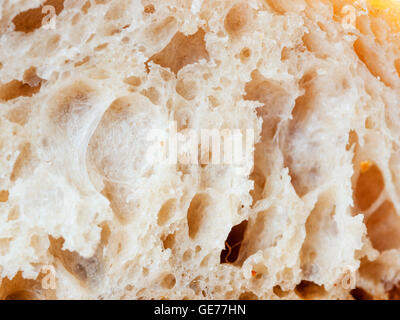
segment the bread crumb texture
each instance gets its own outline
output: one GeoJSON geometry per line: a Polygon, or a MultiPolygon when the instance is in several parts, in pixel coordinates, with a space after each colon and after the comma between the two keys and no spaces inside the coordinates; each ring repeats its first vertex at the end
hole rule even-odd
{"type": "Polygon", "coordinates": [[[80,0],[2,0],[0,6],[0,299],[399,299],[400,259],[400,71],[399,6],[392,0],[389,11],[381,7],[384,1],[300,0],[80,0]],[[179,133],[187,129],[254,130],[256,139],[241,171],[229,164],[176,165],[144,157],[148,146],[145,133],[150,129],[166,130],[173,120],[179,133]]]}

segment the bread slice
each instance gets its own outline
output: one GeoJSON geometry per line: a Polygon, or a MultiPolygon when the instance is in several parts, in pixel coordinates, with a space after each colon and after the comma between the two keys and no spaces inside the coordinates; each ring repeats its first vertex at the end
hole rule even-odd
{"type": "Polygon", "coordinates": [[[2,0],[0,10],[0,299],[335,299],[396,298],[400,271],[400,71],[399,6],[396,1],[288,0],[81,0],[2,0]],[[240,162],[218,161],[220,150],[224,156],[232,142],[243,154],[240,162]],[[212,148],[202,150],[202,133],[214,139],[229,135],[212,148]],[[179,141],[174,154],[171,131],[179,141]]]}

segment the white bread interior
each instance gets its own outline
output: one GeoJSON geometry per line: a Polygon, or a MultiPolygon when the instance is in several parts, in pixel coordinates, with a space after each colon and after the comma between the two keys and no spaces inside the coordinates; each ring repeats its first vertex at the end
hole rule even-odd
{"type": "Polygon", "coordinates": [[[356,28],[345,28],[341,9],[347,1],[281,0],[86,0],[1,0],[0,11],[0,299],[315,299],[396,298],[400,267],[400,58],[398,36],[383,20],[357,8],[356,28]],[[257,138],[242,171],[230,165],[172,165],[146,159],[148,129],[167,129],[170,121],[176,121],[179,132],[185,129],[253,129],[257,138]],[[42,28],[42,5],[52,5],[56,8],[55,28],[42,28]],[[44,265],[56,268],[56,289],[42,287],[44,265]],[[349,275],[357,278],[353,286],[343,285],[349,275]],[[227,257],[226,243],[235,247],[227,257]]]}

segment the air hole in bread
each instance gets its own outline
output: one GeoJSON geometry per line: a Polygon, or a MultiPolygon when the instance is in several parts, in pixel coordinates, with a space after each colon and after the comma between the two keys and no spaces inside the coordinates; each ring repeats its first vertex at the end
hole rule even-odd
{"type": "Polygon", "coordinates": [[[175,233],[171,233],[173,234],[168,234],[167,236],[163,237],[162,241],[164,249],[172,249],[175,244],[175,233]]]}
{"type": "Polygon", "coordinates": [[[49,39],[46,43],[46,47],[48,54],[51,54],[54,50],[58,48],[61,37],[57,34],[49,38],[49,39]]]}
{"type": "Polygon", "coordinates": [[[252,206],[254,206],[257,202],[263,198],[263,195],[266,183],[266,178],[263,169],[262,163],[259,163],[259,161],[256,161],[258,156],[262,151],[263,147],[261,144],[257,144],[256,149],[255,157],[254,168],[251,174],[250,175],[250,179],[254,182],[254,186],[252,190],[250,190],[250,194],[252,198],[252,206]]]}
{"type": "Polygon", "coordinates": [[[118,186],[113,183],[108,182],[110,181],[104,181],[104,187],[101,193],[109,200],[111,208],[115,216],[122,225],[126,224],[129,220],[129,204],[123,201],[123,197],[118,186]]]}
{"type": "Polygon", "coordinates": [[[308,149],[308,153],[318,152],[323,148],[323,144],[315,143],[311,138],[301,142],[297,141],[308,131],[308,122],[312,116],[313,109],[321,89],[318,87],[318,83],[315,72],[311,71],[304,74],[300,82],[300,86],[305,90],[304,94],[296,99],[294,107],[292,111],[292,119],[289,124],[289,131],[286,137],[285,145],[283,149],[285,166],[289,169],[289,174],[291,178],[291,182],[298,196],[302,197],[312,190],[318,187],[323,176],[324,165],[315,158],[315,161],[311,161],[304,162],[302,159],[308,154],[304,151],[308,149]],[[302,143],[302,151],[295,147],[302,143]]]}
{"type": "Polygon", "coordinates": [[[368,69],[372,75],[381,80],[384,84],[388,86],[392,86],[393,82],[392,76],[390,75],[390,71],[387,70],[386,66],[374,48],[370,47],[361,37],[354,42],[354,49],[358,57],[364,64],[368,69]]]}
{"type": "Polygon", "coordinates": [[[196,295],[199,295],[201,293],[202,287],[201,285],[202,281],[202,277],[200,276],[198,276],[190,282],[189,287],[189,288],[193,290],[196,295]]]}
{"type": "Polygon", "coordinates": [[[11,293],[3,300],[37,300],[37,297],[35,293],[31,291],[27,290],[22,290],[11,293]]]}
{"type": "Polygon", "coordinates": [[[141,79],[139,77],[133,76],[131,76],[126,78],[125,77],[124,82],[127,84],[133,87],[137,87],[140,86],[141,82],[141,79]]]}
{"type": "Polygon", "coordinates": [[[7,202],[9,197],[9,191],[5,190],[1,190],[0,193],[0,202],[7,202]]]}
{"type": "Polygon", "coordinates": [[[187,100],[193,100],[198,92],[197,84],[196,80],[192,79],[181,79],[177,81],[176,88],[177,93],[187,100]]]}
{"type": "Polygon", "coordinates": [[[350,293],[352,297],[356,300],[373,300],[373,297],[366,291],[363,288],[357,287],[356,288],[351,290],[350,293]]]}
{"type": "Polygon", "coordinates": [[[295,288],[295,292],[301,299],[308,300],[317,299],[321,299],[326,293],[324,286],[317,285],[316,283],[309,281],[302,280],[295,288]]]}
{"type": "Polygon", "coordinates": [[[3,278],[0,287],[0,300],[28,300],[51,299],[55,299],[55,290],[51,289],[44,289],[43,283],[44,277],[49,275],[46,273],[40,273],[36,279],[26,279],[22,276],[22,272],[18,272],[11,280],[7,277],[3,278]]]}
{"type": "Polygon", "coordinates": [[[346,146],[346,151],[350,151],[353,146],[357,146],[358,144],[358,136],[356,132],[357,131],[351,130],[350,129],[349,134],[348,142],[346,146]]]}
{"type": "MultiPolygon", "coordinates": [[[[178,23],[174,16],[168,16],[159,22],[155,22],[149,25],[145,31],[145,37],[154,45],[160,42],[165,42],[166,39],[170,39],[175,34],[178,29],[178,23]]],[[[145,52],[145,47],[140,46],[138,51],[145,52]]]]}
{"type": "Polygon", "coordinates": [[[33,67],[33,66],[24,71],[23,78],[23,82],[24,84],[28,84],[31,87],[38,87],[41,83],[44,80],[37,75],[36,70],[37,72],[36,67],[33,67]]]}
{"type": "Polygon", "coordinates": [[[189,249],[185,251],[182,257],[182,260],[185,262],[189,261],[191,259],[192,255],[192,251],[193,250],[189,249]]]}
{"type": "Polygon", "coordinates": [[[214,96],[209,96],[208,99],[210,104],[212,108],[215,108],[219,106],[220,105],[220,101],[214,96]]]}
{"type": "Polygon", "coordinates": [[[359,209],[364,210],[368,209],[377,199],[383,190],[384,188],[384,179],[380,170],[375,164],[373,164],[359,175],[356,185],[354,195],[355,203],[359,209]]]}
{"type": "Polygon", "coordinates": [[[167,274],[167,275],[163,277],[161,284],[162,287],[166,289],[171,289],[175,286],[176,282],[176,279],[174,275],[172,274],[167,274]]]}
{"type": "Polygon", "coordinates": [[[305,33],[302,38],[303,44],[306,49],[310,52],[313,52],[319,58],[323,59],[327,59],[328,57],[329,52],[326,51],[326,43],[325,45],[326,40],[321,37],[320,35],[315,33],[315,31],[311,30],[310,29],[310,33],[305,33]]]}
{"type": "Polygon", "coordinates": [[[71,25],[74,26],[81,20],[81,13],[76,13],[78,14],[75,14],[71,21],[71,25]]]}
{"type": "Polygon", "coordinates": [[[147,97],[153,104],[158,105],[160,101],[160,95],[158,91],[155,87],[150,87],[150,88],[142,90],[141,93],[143,95],[147,97]]]}
{"type": "Polygon", "coordinates": [[[244,99],[248,100],[261,102],[264,106],[257,108],[257,115],[264,119],[263,123],[261,137],[261,141],[256,146],[254,157],[254,169],[250,177],[254,182],[254,189],[250,192],[253,199],[253,205],[262,198],[266,182],[265,171],[265,150],[264,141],[270,141],[276,133],[277,125],[280,120],[277,115],[282,114],[287,106],[290,106],[290,96],[282,86],[276,81],[272,81],[265,78],[256,70],[251,73],[251,81],[245,84],[245,94],[244,99]]]}
{"type": "Polygon", "coordinates": [[[90,9],[91,5],[91,4],[90,0],[89,0],[85,2],[81,9],[85,14],[87,14],[89,9],[90,9]]]}
{"type": "Polygon", "coordinates": [[[128,285],[125,286],[125,290],[127,291],[131,291],[135,289],[133,285],[128,284],[128,285]]]}
{"type": "MultiPolygon", "coordinates": [[[[124,96],[116,99],[112,102],[108,110],[107,110],[105,115],[107,115],[111,118],[113,116],[115,116],[122,112],[128,111],[132,106],[132,104],[129,98],[129,97],[124,96]]],[[[104,120],[105,121],[107,119],[103,118],[102,121],[104,120]]]]}
{"type": "Polygon", "coordinates": [[[207,147],[201,148],[200,144],[199,147],[199,159],[200,167],[202,168],[206,168],[211,162],[212,164],[212,160],[213,154],[212,156],[212,151],[207,150],[207,147]]]}
{"type": "Polygon", "coordinates": [[[24,176],[32,171],[33,154],[32,152],[30,143],[24,143],[24,144],[20,146],[19,151],[20,152],[14,164],[14,165],[10,178],[11,181],[15,181],[19,178],[24,176]]]}
{"type": "Polygon", "coordinates": [[[64,0],[47,0],[41,7],[28,10],[20,13],[14,17],[12,21],[15,26],[15,31],[20,32],[29,33],[34,31],[42,26],[43,19],[49,14],[42,12],[44,6],[53,6],[55,10],[55,14],[58,15],[61,13],[64,8],[64,0]]]}
{"type": "Polygon", "coordinates": [[[254,159],[254,168],[249,177],[254,183],[253,188],[249,191],[252,198],[252,202],[251,207],[253,207],[256,205],[257,201],[261,200],[264,196],[264,192],[266,184],[266,178],[263,165],[264,165],[263,158],[265,148],[262,142],[256,144],[255,148],[254,159]]]}
{"type": "MultiPolygon", "coordinates": [[[[399,77],[400,77],[400,59],[397,59],[397,61],[396,59],[394,63],[395,67],[395,68],[399,77]]],[[[1,70],[1,66],[0,68],[1,70]]]]}
{"type": "Polygon", "coordinates": [[[259,299],[258,296],[251,291],[244,291],[246,292],[242,292],[239,297],[238,300],[257,300],[259,299]]]}
{"type": "Polygon", "coordinates": [[[187,214],[188,232],[190,238],[195,239],[199,231],[203,222],[203,220],[206,216],[208,208],[210,201],[208,194],[196,194],[192,200],[189,207],[187,214]]]}
{"type": "Polygon", "coordinates": [[[316,244],[322,235],[334,240],[338,235],[339,229],[337,223],[333,217],[336,213],[336,206],[333,197],[333,191],[327,190],[319,196],[318,200],[308,217],[305,224],[306,230],[306,236],[302,246],[300,255],[301,263],[301,268],[306,279],[308,279],[320,276],[321,269],[316,259],[321,253],[318,251],[320,250],[316,244]]]}
{"type": "MultiPolygon", "coordinates": [[[[400,300],[400,288],[397,286],[395,286],[388,292],[388,296],[389,300],[400,300]]],[[[372,300],[371,298],[370,300],[372,300]]]]}
{"type": "Polygon", "coordinates": [[[368,232],[368,235],[371,241],[374,248],[381,251],[400,248],[400,218],[397,213],[393,204],[391,201],[385,201],[367,220],[366,224],[368,232]]]}
{"type": "Polygon", "coordinates": [[[100,225],[101,229],[101,235],[100,242],[100,246],[104,247],[108,245],[109,239],[111,234],[111,230],[108,224],[108,223],[105,222],[100,225]]]}
{"type": "Polygon", "coordinates": [[[94,50],[95,51],[100,51],[106,48],[108,48],[106,47],[110,44],[106,43],[102,43],[104,44],[101,44],[95,47],[94,50]]]}
{"type": "Polygon", "coordinates": [[[242,49],[239,56],[242,63],[244,63],[249,59],[251,55],[251,51],[248,47],[242,49]]]}
{"type": "Polygon", "coordinates": [[[14,221],[18,219],[19,217],[19,208],[20,207],[16,206],[12,208],[11,209],[8,214],[7,221],[14,221]]]}
{"type": "Polygon", "coordinates": [[[153,4],[149,4],[145,6],[144,7],[144,13],[149,14],[151,14],[155,12],[155,8],[153,4]]]}
{"type": "Polygon", "coordinates": [[[86,258],[82,257],[76,252],[62,249],[64,241],[64,239],[60,238],[56,239],[49,235],[50,245],[49,252],[57,259],[62,263],[66,270],[70,273],[77,279],[81,281],[83,285],[88,282],[92,282],[96,280],[101,268],[99,258],[97,254],[90,258],[86,258]]]}
{"type": "Polygon", "coordinates": [[[74,115],[78,115],[84,113],[89,107],[90,94],[94,91],[89,85],[82,81],[76,81],[76,82],[66,87],[59,91],[57,95],[54,96],[53,100],[50,104],[48,112],[49,118],[56,124],[60,125],[64,125],[68,123],[74,115]]]}
{"type": "Polygon", "coordinates": [[[147,292],[146,288],[142,288],[144,289],[141,289],[136,292],[136,296],[138,300],[142,300],[146,299],[143,297],[147,295],[147,292]]]}
{"type": "Polygon", "coordinates": [[[95,38],[95,33],[92,33],[86,41],[86,43],[88,43],[93,40],[94,36],[95,38]]]}
{"type": "Polygon", "coordinates": [[[206,49],[204,37],[205,33],[202,28],[195,33],[186,37],[183,33],[177,32],[168,45],[160,52],[152,56],[150,60],[159,65],[166,68],[170,68],[175,74],[186,65],[195,63],[202,59],[208,59],[208,53],[206,49]]]}
{"type": "Polygon", "coordinates": [[[201,261],[200,264],[201,267],[207,267],[209,262],[210,262],[211,254],[206,255],[201,261]]]}
{"type": "Polygon", "coordinates": [[[105,15],[105,20],[117,20],[121,18],[126,10],[127,2],[126,0],[119,0],[109,8],[105,15]]]}
{"type": "Polygon", "coordinates": [[[273,287],[273,290],[274,294],[280,298],[284,298],[288,296],[289,292],[288,291],[284,291],[279,285],[277,285],[273,287]]]}
{"type": "Polygon", "coordinates": [[[233,227],[232,228],[225,242],[225,249],[222,250],[220,256],[220,263],[235,263],[238,258],[240,251],[241,246],[247,226],[248,222],[246,219],[239,224],[233,227]]]}
{"type": "Polygon", "coordinates": [[[87,63],[90,59],[89,55],[88,57],[87,55],[86,57],[79,61],[74,64],[74,67],[78,67],[83,65],[87,63]]]}
{"type": "Polygon", "coordinates": [[[224,25],[226,30],[230,36],[234,38],[242,35],[244,31],[246,31],[249,24],[250,18],[251,20],[250,14],[250,10],[247,4],[243,3],[234,6],[230,9],[225,18],[224,25]]]}
{"type": "MultiPolygon", "coordinates": [[[[276,13],[280,15],[282,15],[286,13],[286,11],[284,5],[283,5],[281,0],[265,0],[265,1],[272,10],[276,13]]],[[[282,0],[284,1],[286,0],[282,0]]]]}
{"type": "Polygon", "coordinates": [[[21,81],[15,80],[13,80],[5,84],[1,85],[0,86],[0,102],[3,101],[7,101],[15,99],[19,97],[31,97],[40,91],[41,86],[41,82],[36,86],[31,86],[27,83],[25,83],[21,81]]]}
{"type": "Polygon", "coordinates": [[[258,101],[262,103],[265,107],[280,107],[286,103],[288,98],[288,95],[286,91],[278,82],[266,79],[257,69],[251,73],[251,81],[245,84],[245,90],[246,94],[243,99],[254,101],[258,101]]]}
{"type": "Polygon", "coordinates": [[[83,267],[79,262],[81,258],[78,253],[67,250],[61,250],[64,242],[63,238],[56,239],[50,236],[49,235],[50,242],[50,246],[49,250],[52,255],[56,258],[60,260],[60,261],[64,266],[66,270],[72,274],[78,279],[83,281],[87,280],[87,275],[86,271],[83,267]]]}
{"type": "Polygon", "coordinates": [[[378,127],[378,125],[376,119],[374,119],[374,117],[369,116],[365,119],[365,123],[364,124],[366,129],[373,129],[378,127]]]}
{"type": "Polygon", "coordinates": [[[158,213],[158,217],[157,221],[158,225],[162,226],[166,224],[169,221],[173,214],[176,207],[176,200],[174,199],[170,199],[164,203],[158,213]]]}
{"type": "Polygon", "coordinates": [[[0,238],[0,253],[1,255],[5,255],[9,250],[10,244],[13,239],[14,238],[8,237],[6,238],[0,238]]]}
{"type": "Polygon", "coordinates": [[[329,32],[329,31],[326,25],[320,21],[318,21],[317,23],[318,27],[322,30],[321,31],[327,32],[325,33],[329,32]]]}

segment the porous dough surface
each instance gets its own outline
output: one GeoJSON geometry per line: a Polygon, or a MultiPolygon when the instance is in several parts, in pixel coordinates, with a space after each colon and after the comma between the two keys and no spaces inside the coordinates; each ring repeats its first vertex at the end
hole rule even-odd
{"type": "Polygon", "coordinates": [[[47,0],[2,0],[0,4],[0,299],[329,299],[396,298],[400,267],[400,45],[394,0],[390,12],[379,6],[385,1],[293,0],[47,0]],[[170,164],[148,156],[147,134],[151,129],[165,130],[175,121],[178,133],[205,129],[253,131],[256,137],[240,168],[230,164],[170,164]],[[54,7],[54,28],[44,28],[44,6],[54,7]],[[48,270],[54,270],[55,286],[43,286],[48,270]]]}

